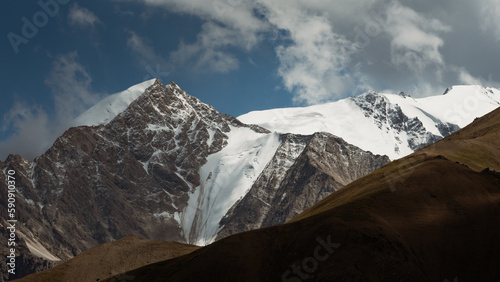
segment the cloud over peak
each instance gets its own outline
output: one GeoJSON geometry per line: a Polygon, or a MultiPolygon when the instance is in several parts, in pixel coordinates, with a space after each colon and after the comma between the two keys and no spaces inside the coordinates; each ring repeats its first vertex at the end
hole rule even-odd
{"type": "Polygon", "coordinates": [[[247,53],[257,49],[264,40],[273,44],[279,65],[276,71],[286,89],[292,92],[297,103],[313,104],[357,94],[368,89],[384,89],[388,87],[407,91],[413,90],[422,95],[439,92],[446,86],[464,81],[473,81],[474,74],[461,61],[450,60],[448,54],[457,51],[447,40],[469,35],[463,30],[453,28],[453,24],[462,20],[461,3],[470,8],[471,19],[481,19],[470,32],[488,31],[500,39],[499,18],[500,5],[497,0],[481,0],[477,7],[463,0],[458,3],[448,0],[438,3],[428,0],[417,2],[390,0],[292,0],[256,0],[252,1],[232,0],[204,1],[200,0],[141,0],[145,5],[159,7],[171,12],[199,17],[205,22],[194,42],[179,41],[178,49],[170,53],[170,60],[177,62],[187,63],[198,69],[206,69],[217,72],[227,72],[239,68],[239,58],[232,53],[235,47],[247,53]]]}

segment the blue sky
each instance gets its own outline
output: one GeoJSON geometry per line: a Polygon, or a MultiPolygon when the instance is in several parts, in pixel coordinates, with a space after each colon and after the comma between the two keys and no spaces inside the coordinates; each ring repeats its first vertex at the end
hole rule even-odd
{"type": "Polygon", "coordinates": [[[9,1],[4,4],[1,15],[0,66],[0,100],[0,159],[4,160],[8,153],[17,153],[31,159],[45,150],[68,126],[68,121],[106,96],[153,77],[158,77],[165,83],[174,81],[190,94],[213,106],[221,112],[236,116],[254,110],[315,104],[360,94],[367,90],[405,92],[417,97],[441,94],[448,86],[458,84],[478,84],[497,87],[500,80],[498,51],[500,46],[500,6],[496,0],[467,1],[463,0],[421,1],[343,0],[274,0],[134,0],[73,1],[69,0],[41,0],[37,1],[9,1]]]}

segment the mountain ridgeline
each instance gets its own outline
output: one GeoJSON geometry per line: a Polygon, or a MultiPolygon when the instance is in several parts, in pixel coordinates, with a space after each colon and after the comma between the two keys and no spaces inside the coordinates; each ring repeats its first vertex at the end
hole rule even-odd
{"type": "Polygon", "coordinates": [[[238,234],[220,240],[208,246],[180,257],[155,263],[123,273],[133,281],[339,281],[407,281],[412,282],[435,281],[500,281],[500,240],[500,148],[500,108],[431,146],[392,162],[333,193],[285,224],[238,234]]]}
{"type": "MultiPolygon", "coordinates": [[[[17,155],[10,155],[0,166],[0,193],[7,194],[6,171],[16,171],[17,231],[20,246],[17,251],[21,258],[18,268],[23,269],[17,277],[53,266],[98,245],[111,242],[130,235],[150,239],[204,245],[234,240],[226,237],[246,231],[283,224],[295,218],[336,191],[398,158],[435,142],[469,123],[469,119],[447,120],[436,109],[436,102],[461,103],[466,89],[456,87],[437,101],[435,97],[418,100],[402,95],[377,94],[373,92],[327,104],[305,108],[279,109],[261,112],[253,112],[238,118],[220,113],[210,106],[189,95],[174,83],[164,85],[158,80],[150,80],[109,97],[77,118],[74,127],[68,130],[43,154],[31,161],[17,155]]],[[[500,104],[500,91],[473,87],[485,97],[473,114],[482,115],[500,104]]],[[[4,220],[8,217],[3,205],[0,214],[4,220]]],[[[2,242],[2,255],[7,252],[2,242]]]]}

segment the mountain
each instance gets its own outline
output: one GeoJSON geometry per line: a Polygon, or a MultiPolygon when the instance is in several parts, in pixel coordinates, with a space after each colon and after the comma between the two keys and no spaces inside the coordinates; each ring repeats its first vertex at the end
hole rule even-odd
{"type": "Polygon", "coordinates": [[[500,106],[500,90],[475,86],[453,86],[443,95],[415,99],[404,93],[396,94],[385,94],[373,92],[368,92],[362,95],[345,99],[330,103],[305,107],[277,109],[251,112],[237,118],[247,124],[256,124],[272,131],[276,132],[302,134],[312,134],[316,132],[329,132],[343,138],[347,142],[367,151],[382,155],[388,155],[392,160],[408,155],[419,149],[435,142],[455,131],[466,126],[476,118],[484,115],[500,106]]]}
{"type": "Polygon", "coordinates": [[[116,93],[107,97],[77,117],[73,122],[73,126],[93,126],[108,123],[119,114],[125,110],[131,103],[142,95],[148,87],[154,84],[155,79],[152,79],[133,86],[124,91],[116,93]]]}
{"type": "Polygon", "coordinates": [[[283,140],[275,155],[248,192],[221,221],[222,228],[217,235],[218,239],[247,230],[276,225],[285,223],[320,200],[351,182],[386,164],[389,160],[386,156],[374,155],[349,144],[342,139],[328,133],[316,133],[311,136],[304,136],[289,134],[283,136],[283,140]]]}
{"type": "Polygon", "coordinates": [[[500,108],[474,121],[470,125],[432,145],[389,164],[355,181],[317,203],[286,224],[237,234],[223,239],[184,256],[156,263],[125,273],[133,281],[378,281],[500,281],[500,271],[498,264],[500,257],[500,175],[500,108]]]}
{"type": "MultiPolygon", "coordinates": [[[[110,242],[131,235],[156,240],[174,241],[206,245],[221,237],[252,229],[283,223],[324,197],[351,181],[372,171],[388,162],[388,157],[366,152],[331,134],[319,133],[307,136],[273,133],[259,126],[244,124],[235,118],[218,112],[212,107],[189,95],[174,83],[164,85],[158,80],[146,82],[109,97],[77,118],[76,123],[82,125],[69,129],[43,154],[31,161],[12,154],[4,162],[0,162],[0,192],[7,194],[6,171],[15,170],[17,192],[16,197],[17,231],[19,247],[17,251],[27,262],[17,266],[27,270],[16,277],[65,261],[97,245],[110,242]],[[255,204],[247,204],[256,195],[262,195],[261,204],[275,206],[266,210],[255,204]],[[261,216],[257,219],[245,217],[244,210],[254,210],[261,216]]],[[[2,226],[7,216],[6,208],[2,206],[2,226]]],[[[6,229],[2,229],[2,235],[7,239],[6,229]]],[[[2,249],[2,255],[8,251],[2,249]]]]}

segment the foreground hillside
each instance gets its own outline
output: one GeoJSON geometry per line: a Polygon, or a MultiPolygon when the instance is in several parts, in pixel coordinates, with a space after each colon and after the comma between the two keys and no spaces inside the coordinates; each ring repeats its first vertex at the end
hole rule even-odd
{"type": "Polygon", "coordinates": [[[100,245],[90,249],[75,257],[49,270],[42,272],[30,275],[15,281],[31,282],[68,281],[98,281],[113,275],[148,264],[180,256],[192,252],[200,247],[172,242],[148,240],[133,236],[129,236],[113,242],[100,245]]]}
{"type": "Polygon", "coordinates": [[[387,165],[341,189],[306,211],[287,224],[238,234],[221,240],[185,256],[152,264],[126,273],[134,281],[300,281],[304,280],[321,281],[500,281],[500,224],[500,175],[493,170],[498,170],[500,139],[500,108],[482,118],[476,120],[469,126],[432,146],[387,165]]]}

